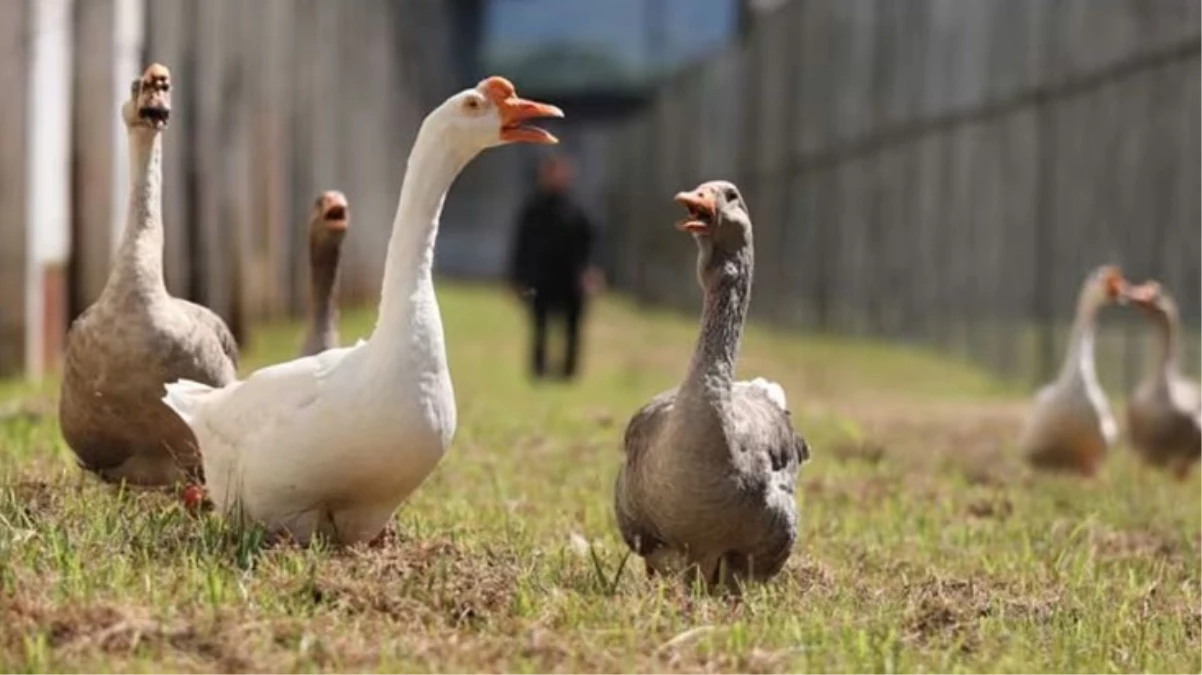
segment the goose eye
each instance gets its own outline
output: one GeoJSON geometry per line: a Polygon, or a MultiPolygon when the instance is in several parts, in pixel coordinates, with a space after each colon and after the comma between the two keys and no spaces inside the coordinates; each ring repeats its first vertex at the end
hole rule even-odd
{"type": "Polygon", "coordinates": [[[468,98],[464,106],[470,111],[478,111],[482,106],[480,99],[474,98],[468,98]]]}

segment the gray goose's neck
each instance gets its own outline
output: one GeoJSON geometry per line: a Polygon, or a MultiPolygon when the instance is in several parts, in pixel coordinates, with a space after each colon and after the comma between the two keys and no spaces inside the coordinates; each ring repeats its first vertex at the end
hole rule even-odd
{"type": "Polygon", "coordinates": [[[718,411],[729,402],[740,344],[750,300],[753,271],[753,250],[749,244],[734,252],[715,250],[708,261],[703,262],[702,277],[706,279],[705,296],[699,335],[687,375],[678,395],[686,409],[698,406],[718,411]]]}

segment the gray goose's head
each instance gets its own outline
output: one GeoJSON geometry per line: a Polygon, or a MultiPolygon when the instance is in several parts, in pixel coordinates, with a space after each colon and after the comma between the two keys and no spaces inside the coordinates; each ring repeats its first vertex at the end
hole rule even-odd
{"type": "Polygon", "coordinates": [[[677,193],[674,200],[688,211],[688,217],[678,222],[675,227],[693,235],[699,247],[698,272],[701,285],[707,289],[722,276],[749,274],[752,260],[752,225],[747,207],[737,187],[729,181],[717,180],[703,183],[691,191],[677,193]]]}

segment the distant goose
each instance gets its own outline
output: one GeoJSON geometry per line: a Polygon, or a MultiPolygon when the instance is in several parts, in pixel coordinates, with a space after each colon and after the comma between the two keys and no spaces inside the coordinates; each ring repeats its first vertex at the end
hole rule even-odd
{"type": "Polygon", "coordinates": [[[1117,426],[1096,374],[1094,350],[1097,314],[1104,306],[1123,300],[1122,293],[1127,284],[1118,267],[1102,266],[1092,272],[1082,286],[1064,363],[1058,379],[1039,390],[1020,434],[1019,448],[1034,468],[1077,472],[1086,476],[1095,474],[1117,437],[1117,426]]]}
{"type": "Polygon", "coordinates": [[[319,196],[314,206],[309,225],[310,287],[310,310],[306,335],[300,355],[305,356],[316,354],[339,345],[337,285],[342,244],[348,230],[349,220],[349,207],[346,197],[339,191],[326,191],[319,196]]]}
{"type": "Polygon", "coordinates": [[[667,573],[686,566],[686,578],[733,586],[743,580],[763,580],[776,575],[790,556],[797,534],[796,480],[800,464],[809,458],[809,447],[792,426],[783,388],[763,379],[735,382],[733,377],[751,292],[753,269],[752,224],[743,200],[733,183],[713,180],[675,198],[689,211],[689,217],[677,227],[693,234],[699,248],[698,277],[705,296],[700,335],[683,385],[658,395],[633,416],[625,432],[625,461],[615,482],[615,514],[624,541],[645,560],[649,573],[667,573]]]}
{"type": "Polygon", "coordinates": [[[1147,282],[1129,291],[1128,296],[1135,305],[1145,310],[1155,327],[1157,341],[1150,369],[1132,395],[1127,408],[1128,426],[1133,447],[1143,458],[1155,465],[1169,468],[1178,479],[1183,479],[1202,454],[1202,397],[1197,383],[1186,378],[1180,372],[1178,363],[1179,315],[1176,303],[1165,289],[1157,282],[1147,282]]]}

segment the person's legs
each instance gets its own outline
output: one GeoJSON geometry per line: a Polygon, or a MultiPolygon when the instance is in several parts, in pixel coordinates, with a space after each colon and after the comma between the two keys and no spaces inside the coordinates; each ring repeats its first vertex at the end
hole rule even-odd
{"type": "Polygon", "coordinates": [[[566,355],[563,374],[566,379],[571,379],[575,377],[578,367],[579,345],[580,340],[579,329],[584,307],[584,297],[577,296],[568,299],[564,309],[566,328],[566,355]]]}
{"type": "Polygon", "coordinates": [[[530,301],[533,339],[531,359],[531,366],[532,374],[536,379],[544,377],[546,369],[546,337],[549,309],[546,299],[537,294],[530,301]]]}

